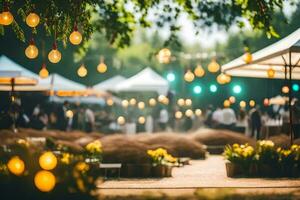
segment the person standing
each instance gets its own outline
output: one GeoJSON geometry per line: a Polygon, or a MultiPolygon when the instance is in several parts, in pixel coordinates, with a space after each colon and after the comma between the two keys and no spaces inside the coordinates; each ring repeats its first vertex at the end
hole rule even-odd
{"type": "Polygon", "coordinates": [[[234,127],[237,121],[234,110],[228,106],[225,106],[222,110],[222,117],[221,126],[226,129],[232,130],[234,127]]]}
{"type": "Polygon", "coordinates": [[[251,132],[251,136],[255,138],[257,139],[255,140],[259,140],[260,138],[261,126],[262,128],[261,114],[259,106],[257,105],[256,107],[251,110],[250,111],[250,120],[251,132]]]}
{"type": "Polygon", "coordinates": [[[93,111],[89,108],[88,107],[85,111],[85,116],[86,128],[86,132],[90,133],[91,132],[92,132],[94,127],[95,121],[95,116],[93,111]]]}
{"type": "Polygon", "coordinates": [[[161,108],[159,119],[159,125],[162,131],[165,131],[167,126],[168,120],[169,122],[169,117],[167,109],[163,108],[162,110],[161,108]]]}
{"type": "Polygon", "coordinates": [[[57,127],[59,130],[66,131],[67,129],[68,123],[68,119],[66,115],[67,109],[68,111],[69,103],[68,101],[65,101],[62,106],[58,108],[57,115],[57,127]]]}

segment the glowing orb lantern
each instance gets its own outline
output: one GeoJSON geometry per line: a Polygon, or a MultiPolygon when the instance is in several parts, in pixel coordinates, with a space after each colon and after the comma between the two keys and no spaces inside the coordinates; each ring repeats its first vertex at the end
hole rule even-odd
{"type": "Polygon", "coordinates": [[[7,11],[3,11],[5,12],[0,13],[0,25],[4,25],[7,26],[11,24],[14,20],[14,18],[12,14],[10,13],[12,12],[7,11]]]}
{"type": "Polygon", "coordinates": [[[53,46],[52,50],[49,52],[48,57],[49,61],[52,63],[58,63],[61,59],[61,54],[59,50],[57,48],[56,42],[53,46]]]}
{"type": "Polygon", "coordinates": [[[241,108],[245,108],[246,106],[246,102],[245,101],[241,101],[239,105],[240,105],[241,108]]]}
{"type": "Polygon", "coordinates": [[[34,180],[35,185],[40,191],[45,192],[50,192],[54,188],[56,183],[56,179],[52,172],[48,172],[50,171],[41,170],[35,175],[34,180]]]}
{"type": "Polygon", "coordinates": [[[120,125],[124,125],[126,121],[124,117],[123,116],[119,116],[117,119],[117,123],[120,125]]]}
{"type": "Polygon", "coordinates": [[[184,106],[185,104],[185,100],[181,98],[177,100],[177,104],[180,106],[184,106]]]}
{"type": "Polygon", "coordinates": [[[144,124],[146,120],[145,121],[145,117],[141,116],[138,118],[138,123],[143,124],[144,124]]]}
{"type": "Polygon", "coordinates": [[[219,71],[220,67],[220,66],[216,61],[216,59],[212,59],[208,66],[208,71],[212,73],[215,73],[219,71]]]}
{"type": "Polygon", "coordinates": [[[36,58],[37,57],[39,52],[37,47],[36,47],[35,43],[33,39],[31,39],[31,40],[28,47],[25,49],[25,54],[27,58],[32,59],[36,58]]]}
{"type": "Polygon", "coordinates": [[[162,49],[161,49],[157,55],[157,58],[160,63],[162,63],[166,64],[170,62],[171,60],[171,52],[168,48],[164,48],[162,49]]]}
{"type": "Polygon", "coordinates": [[[83,63],[79,68],[78,67],[77,73],[79,77],[83,77],[87,76],[88,71],[87,70],[87,69],[83,63]]]}
{"type": "Polygon", "coordinates": [[[230,103],[231,104],[229,100],[226,100],[223,102],[223,106],[226,108],[230,107],[230,103]]]}
{"type": "Polygon", "coordinates": [[[47,170],[51,170],[55,168],[57,164],[57,160],[56,156],[51,152],[50,151],[43,153],[39,158],[39,164],[42,169],[47,170]]]}
{"type": "Polygon", "coordinates": [[[49,76],[49,72],[46,67],[46,64],[44,63],[43,62],[41,70],[39,72],[39,76],[43,79],[47,78],[49,76]]]}
{"type": "Polygon", "coordinates": [[[203,77],[205,75],[205,71],[199,63],[195,69],[194,68],[194,73],[196,77],[203,77]]]}
{"type": "Polygon", "coordinates": [[[247,51],[246,53],[245,51],[245,55],[244,53],[243,58],[244,62],[248,64],[252,62],[252,54],[251,53],[247,51]]]}
{"type": "Polygon", "coordinates": [[[201,109],[196,109],[195,112],[196,117],[197,116],[201,116],[202,114],[202,113],[201,109]]]}
{"type": "Polygon", "coordinates": [[[282,92],[286,94],[289,93],[289,87],[287,86],[283,86],[282,88],[282,92]]]}
{"type": "Polygon", "coordinates": [[[187,82],[192,82],[194,80],[195,76],[191,71],[192,70],[187,70],[187,71],[184,75],[184,80],[187,82]]]}
{"type": "Polygon", "coordinates": [[[31,13],[28,14],[26,18],[26,24],[30,27],[34,28],[35,27],[39,24],[40,20],[39,14],[38,16],[36,13],[31,12],[31,13]]]}
{"type": "Polygon", "coordinates": [[[175,118],[177,119],[181,119],[183,115],[181,111],[176,111],[175,114],[175,118]]]}
{"type": "Polygon", "coordinates": [[[151,106],[155,106],[156,104],[156,100],[154,98],[150,98],[152,99],[149,99],[149,105],[151,106]]]}
{"type": "Polygon", "coordinates": [[[24,170],[25,170],[25,166],[24,161],[19,158],[18,156],[15,156],[13,157],[8,161],[7,166],[10,172],[18,176],[22,174],[23,174],[24,170]]]}
{"type": "Polygon", "coordinates": [[[267,71],[267,74],[268,78],[274,78],[275,76],[275,70],[273,68],[269,68],[267,71]]]}

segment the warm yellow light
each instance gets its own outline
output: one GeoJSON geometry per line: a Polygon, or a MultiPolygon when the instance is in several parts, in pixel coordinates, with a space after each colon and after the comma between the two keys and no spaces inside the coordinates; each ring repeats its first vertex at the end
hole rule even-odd
{"type": "Polygon", "coordinates": [[[175,118],[177,119],[181,119],[183,115],[181,111],[176,111],[175,114],[175,118]]]}
{"type": "Polygon", "coordinates": [[[231,80],[230,76],[225,75],[227,74],[221,73],[217,76],[217,82],[222,85],[227,83],[231,81],[231,80]]]}
{"type": "Polygon", "coordinates": [[[143,124],[144,124],[146,120],[145,121],[145,117],[141,116],[138,118],[138,123],[143,124]]]}
{"type": "Polygon", "coordinates": [[[36,187],[41,191],[44,192],[48,192],[52,190],[55,186],[56,182],[56,178],[55,177],[51,172],[43,170],[42,170],[38,172],[37,173],[34,178],[34,182],[36,187]]]}
{"type": "Polygon", "coordinates": [[[33,59],[37,57],[39,52],[37,47],[35,46],[34,42],[30,42],[29,46],[25,49],[25,54],[29,59],[33,59]]]}
{"type": "Polygon", "coordinates": [[[230,104],[234,104],[236,100],[236,98],[234,96],[230,96],[229,98],[230,104]]]}
{"type": "Polygon", "coordinates": [[[246,102],[244,101],[240,101],[240,104],[239,104],[241,108],[245,108],[246,106],[246,102]]]}
{"type": "Polygon", "coordinates": [[[287,86],[283,86],[282,88],[282,92],[286,94],[289,93],[289,87],[287,86]]]}
{"type": "Polygon", "coordinates": [[[226,81],[225,79],[226,83],[229,83],[231,80],[231,76],[227,74],[225,74],[226,78],[225,77],[226,81]]]}
{"type": "Polygon", "coordinates": [[[208,66],[208,71],[212,73],[215,73],[219,71],[220,67],[220,66],[216,61],[216,59],[212,59],[208,66]]]}
{"type": "Polygon", "coordinates": [[[198,77],[203,77],[205,75],[205,71],[200,64],[198,65],[197,66],[194,71],[195,76],[198,77]]]}
{"type": "Polygon", "coordinates": [[[47,69],[45,64],[44,63],[40,71],[39,72],[39,76],[44,79],[45,77],[46,79],[49,75],[49,73],[47,69]]]}
{"type": "Polygon", "coordinates": [[[274,78],[275,76],[275,70],[271,67],[267,70],[267,74],[268,78],[274,78]]]}
{"type": "Polygon", "coordinates": [[[167,64],[168,63],[171,61],[171,52],[168,48],[164,48],[160,50],[157,56],[158,61],[161,63],[167,64]]]}
{"type": "Polygon", "coordinates": [[[243,56],[243,58],[244,62],[248,64],[252,62],[252,54],[250,52],[246,52],[243,56]]]}
{"type": "Polygon", "coordinates": [[[226,108],[230,107],[230,103],[231,104],[229,100],[226,100],[223,102],[223,106],[226,108]]]}
{"type": "Polygon", "coordinates": [[[57,160],[56,156],[51,152],[50,151],[43,153],[39,158],[39,164],[42,169],[47,170],[51,170],[55,168],[57,164],[57,160]]]}
{"type": "Polygon", "coordinates": [[[165,97],[162,102],[163,104],[168,105],[169,103],[169,99],[166,97],[165,97]]]}
{"type": "Polygon", "coordinates": [[[87,76],[88,71],[87,70],[85,66],[84,65],[83,63],[79,68],[78,67],[77,73],[79,77],[83,77],[87,76]]]}
{"type": "Polygon", "coordinates": [[[145,103],[143,102],[139,102],[138,105],[139,110],[140,109],[144,109],[145,107],[145,103]]]}
{"type": "Polygon", "coordinates": [[[0,23],[1,25],[5,25],[6,26],[11,24],[14,20],[14,18],[12,14],[10,13],[12,12],[6,11],[5,11],[1,13],[0,16],[0,23]]]}
{"type": "Polygon", "coordinates": [[[109,106],[112,106],[114,103],[113,99],[110,98],[106,100],[106,104],[109,106]]]}
{"type": "Polygon", "coordinates": [[[154,98],[150,98],[152,99],[149,99],[149,105],[151,106],[155,106],[156,104],[156,100],[154,98]]]}
{"type": "Polygon", "coordinates": [[[127,108],[129,104],[128,100],[122,100],[122,102],[121,103],[124,108],[127,108]]]}
{"type": "Polygon", "coordinates": [[[49,61],[52,63],[58,63],[61,59],[61,54],[59,50],[57,49],[56,45],[54,45],[52,50],[49,52],[48,57],[49,61]]]}
{"type": "Polygon", "coordinates": [[[180,106],[184,106],[185,104],[185,100],[181,98],[177,100],[177,104],[180,106]]]}
{"type": "Polygon", "coordinates": [[[194,80],[195,76],[191,71],[192,70],[187,70],[187,71],[184,75],[184,80],[187,82],[192,82],[194,80]]]}
{"type": "Polygon", "coordinates": [[[137,105],[136,104],[137,102],[135,98],[131,98],[129,102],[131,106],[137,105]]]}
{"type": "Polygon", "coordinates": [[[195,112],[196,117],[197,116],[201,116],[202,114],[202,110],[200,109],[196,109],[195,112]]]}
{"type": "Polygon", "coordinates": [[[158,96],[158,101],[162,103],[166,97],[167,96],[161,95],[158,96]]]}
{"type": "Polygon", "coordinates": [[[107,67],[105,63],[104,62],[100,62],[98,66],[97,67],[97,71],[100,73],[105,73],[107,71],[107,67]]]}
{"type": "Polygon", "coordinates": [[[192,104],[192,100],[190,99],[186,99],[185,102],[186,107],[187,106],[191,106],[192,104]]]}
{"type": "Polygon", "coordinates": [[[8,161],[7,166],[10,172],[16,175],[20,175],[23,174],[24,170],[25,170],[25,166],[24,161],[19,158],[18,156],[15,156],[13,157],[8,161]]]}
{"type": "Polygon", "coordinates": [[[264,106],[269,106],[269,99],[267,98],[265,98],[263,102],[264,106]]]}
{"type": "Polygon", "coordinates": [[[74,113],[73,112],[72,110],[67,110],[66,113],[66,117],[69,118],[73,118],[74,113]]]}
{"type": "Polygon", "coordinates": [[[120,125],[124,125],[126,121],[124,117],[123,116],[119,116],[117,119],[117,123],[120,125]]]}
{"type": "Polygon", "coordinates": [[[253,107],[254,107],[256,103],[255,102],[254,100],[250,100],[249,103],[250,106],[253,107]]]}
{"type": "Polygon", "coordinates": [[[193,111],[191,109],[187,109],[185,113],[186,116],[188,117],[192,117],[193,115],[193,111]]]}
{"type": "Polygon", "coordinates": [[[75,30],[70,34],[69,39],[69,41],[74,45],[78,45],[80,44],[82,40],[82,36],[80,32],[76,30],[75,30]]]}
{"type": "Polygon", "coordinates": [[[40,20],[40,18],[37,14],[32,12],[33,13],[29,13],[29,14],[26,18],[26,24],[30,27],[34,28],[35,27],[39,24],[40,20]]]}

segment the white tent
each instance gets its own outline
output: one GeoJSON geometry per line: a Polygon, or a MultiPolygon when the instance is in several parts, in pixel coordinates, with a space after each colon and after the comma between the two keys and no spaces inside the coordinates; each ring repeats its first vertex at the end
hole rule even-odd
{"type": "Polygon", "coordinates": [[[93,86],[93,89],[96,91],[115,91],[115,89],[116,85],[117,85],[123,81],[127,79],[126,78],[122,76],[118,75],[115,76],[110,78],[97,84],[93,86]]]}
{"type": "Polygon", "coordinates": [[[267,74],[267,70],[271,68],[275,71],[275,78],[280,79],[284,79],[286,76],[285,69],[284,65],[288,67],[291,65],[292,67],[296,66],[292,71],[292,79],[300,80],[300,27],[298,29],[286,37],[277,42],[258,51],[252,54],[253,58],[251,63],[248,64],[243,61],[243,56],[240,57],[222,66],[222,71],[227,74],[234,76],[249,77],[264,78],[268,78],[267,74]]]}
{"type": "Polygon", "coordinates": [[[148,67],[135,75],[120,83],[116,86],[116,91],[121,92],[142,92],[149,91],[156,92],[160,94],[166,95],[168,91],[169,87],[168,81],[166,80],[150,68],[148,67]]]}

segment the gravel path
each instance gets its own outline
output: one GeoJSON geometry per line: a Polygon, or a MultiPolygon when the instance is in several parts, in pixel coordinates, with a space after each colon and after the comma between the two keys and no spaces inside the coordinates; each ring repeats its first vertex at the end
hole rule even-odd
{"type": "Polygon", "coordinates": [[[221,188],[225,187],[234,188],[300,188],[300,179],[288,179],[284,178],[278,179],[246,178],[228,178],[226,174],[224,162],[222,156],[210,156],[205,160],[195,160],[191,161],[191,165],[180,168],[175,168],[171,178],[155,179],[130,179],[110,180],[103,182],[105,183],[98,184],[98,188],[107,189],[175,189],[182,189],[205,188],[221,188]]]}

